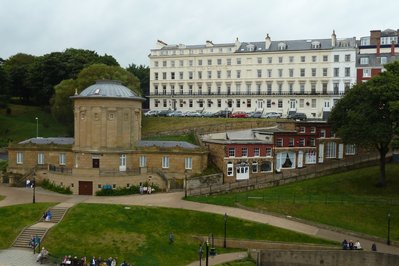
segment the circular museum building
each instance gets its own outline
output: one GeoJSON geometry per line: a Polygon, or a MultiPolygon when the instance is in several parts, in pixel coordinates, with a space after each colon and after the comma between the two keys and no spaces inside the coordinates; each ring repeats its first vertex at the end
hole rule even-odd
{"type": "Polygon", "coordinates": [[[72,97],[74,109],[74,138],[33,138],[14,144],[10,144],[8,148],[9,157],[8,172],[11,182],[22,181],[28,179],[46,179],[58,186],[70,187],[74,194],[93,195],[98,190],[109,188],[128,187],[145,183],[156,184],[159,188],[168,190],[171,180],[182,179],[187,175],[199,173],[207,167],[207,150],[195,145],[186,142],[174,141],[141,141],[142,102],[146,99],[139,96],[134,92],[117,81],[108,81],[102,80],[95,83],[72,97]]]}

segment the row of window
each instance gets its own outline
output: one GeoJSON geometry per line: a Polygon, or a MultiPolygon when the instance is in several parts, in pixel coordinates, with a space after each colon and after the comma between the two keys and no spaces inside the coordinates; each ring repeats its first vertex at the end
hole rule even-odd
{"type": "MultiPolygon", "coordinates": [[[[393,41],[396,45],[398,42],[398,36],[387,36],[385,37],[380,37],[380,44],[383,45],[390,45],[393,41]]],[[[370,45],[370,37],[362,37],[361,39],[360,37],[361,44],[362,46],[366,46],[370,45]]]]}
{"type": "MultiPolygon", "coordinates": [[[[326,142],[326,158],[336,158],[337,156],[336,152],[337,152],[337,142],[326,142]]],[[[254,148],[252,156],[249,156],[248,152],[248,148],[242,146],[241,151],[241,157],[260,157],[260,148],[254,148]]],[[[345,147],[345,155],[355,155],[356,150],[355,145],[351,144],[347,144],[345,147]]],[[[228,157],[236,157],[236,148],[230,147],[228,150],[228,157]]],[[[277,139],[276,147],[284,147],[283,139],[277,139]]],[[[266,148],[266,157],[272,157],[272,148],[266,148]]],[[[294,138],[290,138],[288,145],[290,147],[295,147],[295,142],[294,138]]],[[[305,146],[305,138],[300,138],[299,143],[300,148],[305,146]]],[[[309,141],[310,142],[308,146],[315,147],[315,138],[310,138],[309,141]]],[[[321,135],[325,135],[325,130],[322,131],[321,135]]]]}
{"type": "MultiPolygon", "coordinates": [[[[182,72],[169,72],[169,78],[168,76],[168,72],[163,72],[161,77],[159,72],[154,72],[154,80],[182,80],[186,79],[190,80],[199,79],[197,80],[208,79],[228,79],[235,78],[239,79],[242,78],[242,70],[234,70],[234,78],[232,74],[232,70],[220,71],[222,70],[212,71],[210,70],[205,72],[201,71],[193,72],[195,71],[182,72]]],[[[246,70],[246,78],[258,78],[289,77],[293,78],[298,77],[328,77],[328,68],[322,68],[321,73],[317,74],[317,68],[311,68],[310,73],[306,74],[306,68],[300,68],[298,74],[295,73],[295,69],[291,68],[284,74],[284,69],[277,69],[277,74],[275,77],[273,74],[273,69],[265,69],[267,70],[257,69],[256,72],[256,76],[253,77],[252,70],[246,70]]],[[[345,77],[350,77],[352,72],[350,67],[345,67],[343,73],[345,77]]],[[[333,77],[340,77],[340,69],[340,67],[333,68],[333,77]]]]}
{"type": "MultiPolygon", "coordinates": [[[[271,172],[272,170],[272,162],[268,161],[264,161],[260,163],[256,162],[252,162],[251,165],[251,169],[252,173],[257,173],[259,172],[264,173],[271,172]]],[[[237,175],[242,174],[247,174],[249,170],[249,165],[247,164],[244,165],[238,164],[236,166],[236,171],[237,175]]],[[[227,176],[234,176],[234,166],[233,162],[228,162],[227,165],[227,176]]]]}
{"type": "MultiPolygon", "coordinates": [[[[228,157],[235,157],[236,155],[236,148],[232,147],[231,146],[228,150],[228,157]]],[[[253,150],[253,153],[251,157],[259,157],[261,153],[260,149],[259,147],[255,147],[253,150]]],[[[242,148],[241,149],[241,157],[248,157],[248,148],[244,147],[242,148]]],[[[266,153],[266,157],[272,157],[272,148],[267,147],[265,151],[266,153]]]]}
{"type": "MultiPolygon", "coordinates": [[[[178,105],[181,108],[185,107],[194,108],[203,108],[205,107],[212,108],[215,102],[211,99],[206,100],[200,99],[195,101],[192,99],[185,100],[181,99],[179,101],[175,100],[172,102],[171,100],[164,99],[160,100],[154,100],[154,107],[158,108],[159,107],[168,108],[172,106],[174,110],[178,105]]],[[[222,108],[226,107],[231,108],[235,107],[238,108],[244,107],[248,108],[252,108],[253,103],[251,99],[244,100],[238,99],[235,100],[231,99],[224,100],[225,105],[222,107],[222,99],[216,99],[216,108],[222,108]]],[[[283,99],[265,99],[259,99],[255,100],[255,104],[256,108],[260,109],[267,108],[273,108],[277,105],[278,108],[284,108],[284,103],[283,99]]],[[[290,107],[295,108],[303,108],[308,107],[313,108],[317,108],[317,99],[307,99],[305,103],[305,99],[299,99],[299,104],[297,107],[295,99],[295,106],[290,100],[288,103],[290,107]]],[[[330,101],[325,101],[324,107],[330,107],[330,101]]],[[[333,99],[335,105],[337,99],[333,99]]]]}
{"type": "MultiPolygon", "coordinates": [[[[23,164],[24,162],[24,153],[22,152],[17,152],[16,155],[16,163],[19,164],[23,164]]],[[[40,165],[44,165],[45,163],[45,157],[44,153],[40,152],[38,154],[37,160],[37,164],[40,165]]],[[[65,165],[66,163],[66,154],[64,153],[60,153],[58,157],[59,163],[59,165],[65,165]]]]}
{"type": "MultiPolygon", "coordinates": [[[[154,61],[153,67],[188,67],[201,66],[224,65],[233,65],[231,64],[239,65],[243,64],[242,58],[235,58],[234,62],[231,58],[221,58],[213,59],[209,58],[207,59],[197,59],[196,61],[192,59],[180,60],[170,60],[154,61]]],[[[314,55],[307,57],[303,55],[301,56],[284,56],[268,57],[246,58],[245,64],[253,64],[254,61],[258,64],[273,64],[273,62],[277,62],[278,64],[289,63],[302,63],[311,62],[315,63],[318,62],[318,56],[314,55]]],[[[345,54],[343,57],[344,62],[351,62],[351,54],[345,54]]],[[[321,55],[321,62],[328,62],[328,55],[321,55]]],[[[340,55],[334,55],[334,62],[340,62],[340,55]]]]}
{"type": "MultiPolygon", "coordinates": [[[[44,165],[45,163],[45,155],[43,152],[39,152],[38,155],[37,160],[37,164],[40,165],[44,165]]],[[[23,164],[24,162],[24,153],[22,152],[17,152],[16,155],[16,163],[19,164],[23,164]]],[[[192,159],[191,157],[188,157],[184,158],[185,169],[192,169],[192,159]]],[[[139,157],[139,166],[142,167],[147,167],[147,157],[143,155],[139,157]]],[[[59,153],[59,157],[58,155],[59,161],[59,165],[66,165],[66,154],[64,153],[59,153]]],[[[164,156],[163,155],[161,165],[162,163],[162,168],[169,168],[169,156],[164,156]]],[[[119,166],[122,167],[126,167],[126,154],[121,154],[119,160],[119,166]]]]}
{"type": "MultiPolygon", "coordinates": [[[[360,57],[359,61],[360,65],[365,65],[369,64],[369,57],[361,56],[363,57],[360,57]]],[[[383,65],[388,63],[388,58],[386,57],[381,57],[378,59],[380,64],[383,65]]]]}

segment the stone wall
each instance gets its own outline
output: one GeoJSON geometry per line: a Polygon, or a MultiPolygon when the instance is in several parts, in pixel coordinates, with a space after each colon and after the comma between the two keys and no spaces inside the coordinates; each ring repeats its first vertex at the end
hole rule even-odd
{"type": "Polygon", "coordinates": [[[322,265],[329,266],[334,266],[338,265],[343,266],[386,266],[399,265],[399,256],[388,254],[375,252],[347,250],[271,250],[263,250],[258,253],[256,252],[250,252],[251,257],[258,261],[258,266],[318,266],[322,265]]]}

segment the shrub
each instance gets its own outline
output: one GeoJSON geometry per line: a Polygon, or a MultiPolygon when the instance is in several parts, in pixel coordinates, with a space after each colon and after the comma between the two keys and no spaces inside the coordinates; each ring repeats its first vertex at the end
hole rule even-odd
{"type": "MultiPolygon", "coordinates": [[[[114,189],[111,187],[105,186],[100,190],[96,192],[96,196],[121,196],[126,195],[139,194],[140,192],[140,186],[132,185],[134,186],[126,187],[119,187],[114,189]]],[[[160,191],[159,186],[152,184],[151,187],[155,192],[160,191]]],[[[143,184],[144,187],[148,186],[148,182],[143,184]]]]}
{"type": "Polygon", "coordinates": [[[48,179],[44,179],[41,183],[41,185],[42,187],[51,191],[52,191],[63,194],[72,194],[72,192],[69,186],[67,187],[59,185],[54,184],[54,182],[50,182],[48,179]]]}

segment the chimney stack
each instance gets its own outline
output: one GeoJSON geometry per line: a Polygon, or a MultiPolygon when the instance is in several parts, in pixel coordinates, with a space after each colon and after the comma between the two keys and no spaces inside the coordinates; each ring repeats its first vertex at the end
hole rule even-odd
{"type": "Polygon", "coordinates": [[[269,49],[271,45],[271,37],[270,39],[269,35],[268,33],[265,39],[265,49],[269,49]]]}
{"type": "Polygon", "coordinates": [[[395,43],[396,42],[392,41],[391,46],[391,56],[395,56],[395,43]]]}
{"type": "Polygon", "coordinates": [[[335,35],[335,30],[333,30],[333,32],[331,36],[331,43],[332,47],[336,47],[337,42],[336,33],[335,35]]]}

